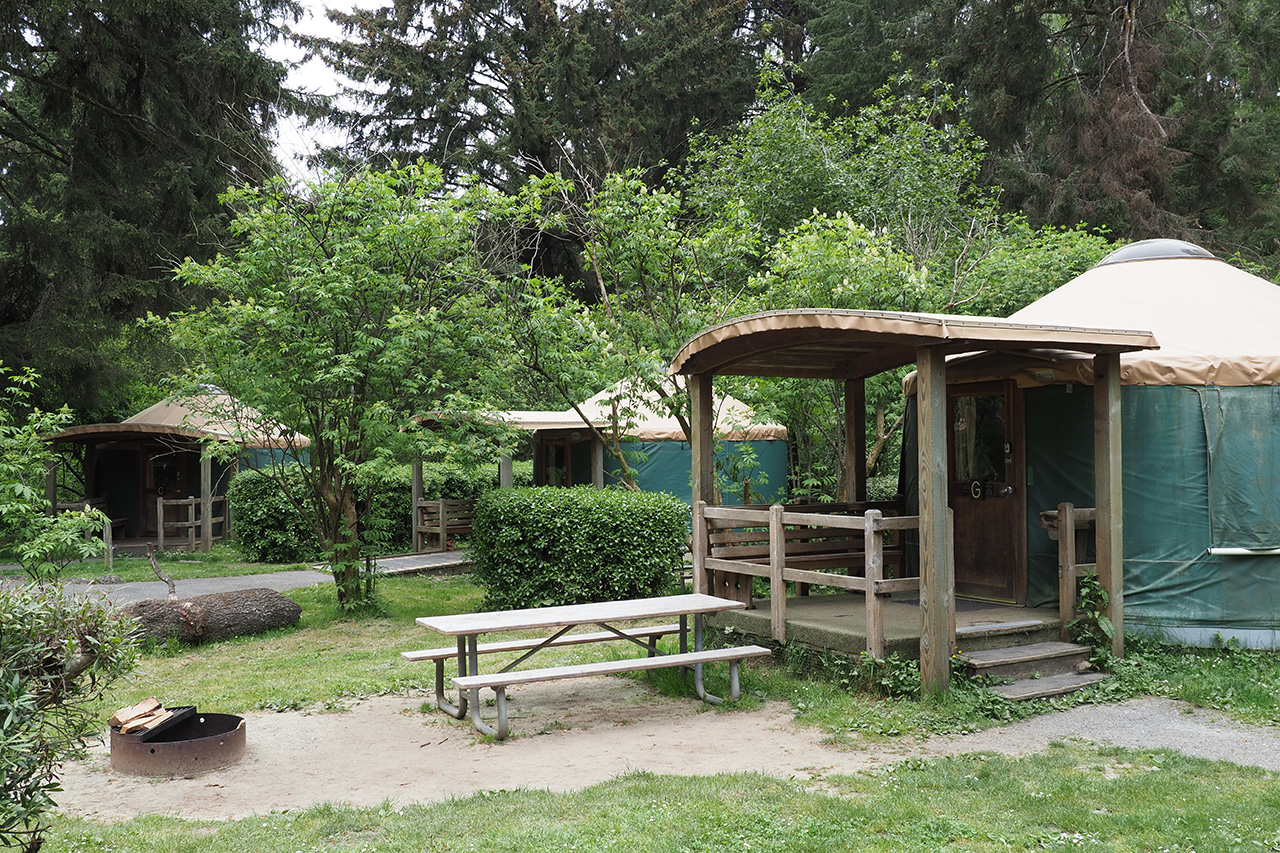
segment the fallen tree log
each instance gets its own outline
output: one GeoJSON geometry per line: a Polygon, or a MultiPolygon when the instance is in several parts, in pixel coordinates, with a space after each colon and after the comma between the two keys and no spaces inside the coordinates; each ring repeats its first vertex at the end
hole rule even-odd
{"type": "Polygon", "coordinates": [[[140,623],[144,637],[151,637],[158,643],[165,643],[174,638],[183,643],[193,644],[258,633],[295,624],[301,616],[301,606],[272,589],[258,588],[215,593],[178,600],[149,599],[126,606],[122,611],[140,623]]]}

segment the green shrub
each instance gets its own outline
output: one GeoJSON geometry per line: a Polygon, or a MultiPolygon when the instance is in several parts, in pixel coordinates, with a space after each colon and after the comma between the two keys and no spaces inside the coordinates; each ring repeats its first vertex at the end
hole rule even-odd
{"type": "Polygon", "coordinates": [[[690,507],[670,495],[581,488],[540,487],[492,490],[478,499],[471,543],[476,576],[486,589],[486,606],[495,609],[543,606],[646,597],[675,591],[687,538],[690,507]]]}
{"type": "Polygon", "coordinates": [[[132,635],[136,625],[97,597],[66,597],[57,585],[0,589],[0,846],[39,850],[58,786],[56,774],[60,762],[82,753],[85,739],[98,731],[94,713],[105,689],[137,663],[137,647],[132,635]]]}
{"type": "Polygon", "coordinates": [[[497,464],[468,467],[443,463],[424,463],[422,467],[423,471],[423,498],[429,500],[451,500],[474,499],[484,492],[498,487],[498,468],[497,464]]]}
{"type": "MultiPolygon", "coordinates": [[[[279,481],[269,473],[256,470],[246,470],[236,475],[228,489],[228,502],[231,508],[235,535],[247,559],[254,562],[287,563],[310,561],[317,558],[320,549],[314,530],[287,496],[279,481]]],[[[303,495],[301,471],[285,469],[284,476],[291,478],[290,488],[298,495],[303,495]]]]}

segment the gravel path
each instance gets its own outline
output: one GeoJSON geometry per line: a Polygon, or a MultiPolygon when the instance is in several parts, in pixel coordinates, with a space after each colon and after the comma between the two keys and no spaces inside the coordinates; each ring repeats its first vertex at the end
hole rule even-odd
{"type": "Polygon", "coordinates": [[[193,819],[231,819],[331,802],[367,807],[384,803],[434,802],[484,791],[524,788],[574,791],[634,770],[679,775],[754,772],[803,781],[863,771],[910,758],[985,752],[1024,756],[1044,749],[1052,742],[1071,739],[1136,748],[1158,748],[1280,771],[1280,731],[1242,726],[1218,714],[1162,699],[1138,699],[1115,705],[1085,706],[974,734],[840,749],[825,744],[819,731],[794,725],[789,707],[769,702],[762,710],[715,712],[694,701],[655,696],[641,684],[617,679],[583,679],[568,683],[530,685],[513,696],[513,737],[502,743],[483,743],[467,723],[419,710],[426,695],[366,698],[342,714],[260,713],[245,714],[249,753],[238,765],[188,778],[156,780],[113,773],[106,748],[97,746],[88,760],[65,766],[59,803],[63,812],[105,821],[126,820],[141,814],[164,814],[193,819]]]}

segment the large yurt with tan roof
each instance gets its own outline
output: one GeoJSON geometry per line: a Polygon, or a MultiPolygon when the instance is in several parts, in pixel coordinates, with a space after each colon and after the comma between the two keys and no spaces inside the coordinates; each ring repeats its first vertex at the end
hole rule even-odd
{"type": "MultiPolygon", "coordinates": [[[[1129,628],[1156,630],[1175,640],[1201,645],[1233,640],[1254,648],[1280,646],[1280,287],[1222,261],[1200,247],[1174,240],[1151,240],[1122,247],[1073,280],[1008,318],[1032,325],[1143,330],[1154,334],[1160,349],[1122,354],[1123,531],[1125,618],[1129,628]]],[[[1047,350],[1030,359],[993,353],[955,357],[948,363],[950,466],[958,528],[961,512],[992,513],[1002,501],[1015,508],[1026,541],[1010,543],[1024,604],[1038,607],[1058,600],[1058,547],[1040,521],[1040,513],[1067,501],[1084,508],[1093,505],[1094,427],[1091,359],[1047,350]]],[[[998,546],[974,551],[997,554],[998,546]]]]}

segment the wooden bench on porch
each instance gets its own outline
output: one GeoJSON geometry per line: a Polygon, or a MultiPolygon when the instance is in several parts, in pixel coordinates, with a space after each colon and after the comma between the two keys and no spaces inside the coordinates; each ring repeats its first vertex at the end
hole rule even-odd
{"type": "Polygon", "coordinates": [[[419,500],[415,508],[414,521],[414,544],[416,553],[425,550],[430,546],[432,538],[436,541],[434,550],[445,551],[449,549],[449,542],[452,537],[461,536],[469,536],[472,532],[475,510],[475,502],[472,498],[460,500],[419,500]]]}

